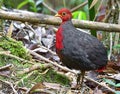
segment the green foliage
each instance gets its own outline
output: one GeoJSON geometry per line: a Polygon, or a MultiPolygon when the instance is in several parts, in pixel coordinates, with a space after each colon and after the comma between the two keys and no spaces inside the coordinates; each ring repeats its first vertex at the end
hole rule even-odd
{"type": "Polygon", "coordinates": [[[6,37],[1,37],[0,40],[0,47],[5,50],[12,52],[10,53],[12,54],[25,59],[30,59],[30,56],[24,47],[22,42],[18,41],[15,41],[14,39],[6,37]]]}
{"type": "Polygon", "coordinates": [[[120,94],[120,91],[115,91],[115,94],[120,94]]]}
{"type": "Polygon", "coordinates": [[[29,5],[28,10],[35,12],[41,11],[43,6],[42,5],[43,0],[37,0],[36,2],[33,0],[24,0],[24,1],[20,3],[17,7],[17,9],[19,9],[27,5],[29,5]]]}
{"type": "Polygon", "coordinates": [[[23,0],[3,0],[3,5],[7,8],[16,8],[16,6],[23,0]]]}
{"type": "Polygon", "coordinates": [[[5,66],[3,65],[9,64],[15,62],[15,63],[18,62],[14,59],[12,59],[9,57],[4,55],[0,55],[0,66],[5,66]]]}
{"type": "Polygon", "coordinates": [[[86,20],[87,18],[87,16],[85,12],[81,11],[76,11],[72,13],[73,17],[73,19],[86,20]]]}
{"type": "MultiPolygon", "coordinates": [[[[105,79],[106,78],[103,79],[105,83],[106,82],[108,84],[117,88],[120,87],[120,83],[116,84],[113,80],[105,79]]],[[[120,94],[120,91],[115,91],[115,94],[120,94]]]]}
{"type": "Polygon", "coordinates": [[[83,0],[70,0],[69,3],[71,5],[77,5],[85,1],[83,0]]]}
{"type": "Polygon", "coordinates": [[[120,44],[116,44],[118,45],[113,46],[113,48],[120,49],[120,44]]]}
{"type": "Polygon", "coordinates": [[[3,4],[3,0],[0,0],[0,9],[3,4]]]}
{"type": "Polygon", "coordinates": [[[32,84],[37,83],[43,82],[58,83],[65,86],[69,86],[70,84],[70,80],[64,75],[60,74],[56,72],[52,69],[50,69],[46,72],[48,73],[44,73],[42,72],[46,70],[35,70],[33,74],[31,75],[29,76],[31,77],[27,77],[28,74],[17,75],[16,78],[21,77],[23,80],[23,78],[25,79],[21,82],[17,84],[22,87],[23,86],[30,87],[28,88],[32,87],[32,84]],[[24,85],[23,83],[24,81],[24,85]]]}
{"type": "Polygon", "coordinates": [[[115,87],[120,87],[120,83],[116,84],[114,81],[107,79],[104,78],[103,80],[108,84],[115,87]]]}
{"type": "Polygon", "coordinates": [[[0,32],[3,32],[4,27],[4,23],[3,25],[4,21],[3,19],[0,19],[0,32]]]}
{"type": "MultiPolygon", "coordinates": [[[[52,69],[51,69],[45,74],[39,74],[38,76],[38,72],[36,72],[27,80],[30,81],[28,80],[32,81],[30,80],[34,81],[33,80],[36,82],[46,82],[57,83],[68,86],[70,84],[70,80],[64,75],[60,74],[56,72],[52,69]]],[[[40,73],[40,72],[39,71],[39,73],[40,73]]]]}
{"type": "MultiPolygon", "coordinates": [[[[95,8],[93,6],[91,9],[89,9],[89,17],[90,21],[93,21],[95,16],[95,8]]],[[[96,30],[92,30],[90,31],[92,35],[96,37],[97,35],[96,30]]],[[[93,0],[88,0],[88,2],[89,8],[90,8],[91,4],[92,4],[93,0]]]]}
{"type": "Polygon", "coordinates": [[[48,77],[49,79],[50,77],[49,81],[62,84],[63,85],[69,85],[70,81],[65,75],[59,74],[57,73],[53,70],[49,70],[46,75],[45,77],[47,82],[48,77]]]}
{"type": "Polygon", "coordinates": [[[120,50],[120,44],[115,45],[113,46],[113,50],[116,50],[119,54],[120,50]]]}

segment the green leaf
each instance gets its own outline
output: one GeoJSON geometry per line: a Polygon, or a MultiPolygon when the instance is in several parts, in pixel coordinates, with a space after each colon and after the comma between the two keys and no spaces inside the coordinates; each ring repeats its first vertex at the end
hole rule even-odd
{"type": "Polygon", "coordinates": [[[104,78],[103,80],[110,85],[115,86],[115,84],[112,80],[106,79],[104,78]]]}
{"type": "Polygon", "coordinates": [[[43,1],[44,0],[37,0],[36,5],[36,6],[40,5],[43,1]]]}
{"type": "Polygon", "coordinates": [[[36,12],[37,12],[37,8],[36,7],[32,7],[31,5],[30,9],[31,11],[36,12]]]}
{"type": "Polygon", "coordinates": [[[116,44],[118,45],[113,46],[113,48],[120,48],[120,44],[116,44]]]}
{"type": "Polygon", "coordinates": [[[93,0],[90,6],[90,9],[95,6],[95,4],[99,1],[97,0],[93,0]]]}
{"type": "Polygon", "coordinates": [[[29,0],[29,4],[32,4],[30,5],[35,6],[36,5],[34,0],[29,0]]]}
{"type": "Polygon", "coordinates": [[[3,0],[0,0],[0,9],[3,4],[3,0]]]}
{"type": "Polygon", "coordinates": [[[34,0],[26,0],[22,2],[17,6],[17,9],[19,9],[28,4],[30,4],[30,10],[36,12],[37,12],[36,5],[34,0]]]}
{"type": "Polygon", "coordinates": [[[39,11],[43,9],[41,7],[37,7],[37,11],[39,11]]]}
{"type": "MultiPolygon", "coordinates": [[[[95,10],[94,5],[90,10],[91,3],[92,5],[93,0],[88,0],[89,12],[89,17],[90,21],[93,21],[95,16],[95,10]]],[[[91,34],[96,37],[97,35],[96,30],[90,30],[91,34]]]]}
{"type": "Polygon", "coordinates": [[[107,79],[104,78],[103,80],[108,84],[113,86],[116,87],[120,87],[120,83],[116,84],[114,84],[116,83],[111,80],[107,79]]]}
{"type": "Polygon", "coordinates": [[[76,11],[72,13],[74,19],[85,20],[87,19],[87,16],[85,12],[81,11],[76,11]]]}
{"type": "Polygon", "coordinates": [[[120,94],[120,91],[115,91],[115,94],[120,94]]]}
{"type": "Polygon", "coordinates": [[[24,6],[29,3],[29,0],[26,0],[22,2],[17,6],[17,9],[19,9],[23,7],[24,6]]]}
{"type": "Polygon", "coordinates": [[[114,86],[116,87],[120,87],[120,83],[119,83],[114,86]]]}

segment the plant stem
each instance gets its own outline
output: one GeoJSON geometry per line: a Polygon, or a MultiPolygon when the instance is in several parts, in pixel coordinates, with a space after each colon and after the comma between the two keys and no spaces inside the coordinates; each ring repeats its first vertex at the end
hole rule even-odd
{"type": "Polygon", "coordinates": [[[66,5],[65,0],[63,0],[63,4],[66,9],[66,5]]]}
{"type": "MultiPolygon", "coordinates": [[[[90,21],[93,21],[95,16],[95,8],[93,6],[90,10],[91,3],[92,5],[93,0],[88,0],[89,12],[89,17],[90,21]]],[[[96,37],[97,35],[96,30],[90,30],[91,34],[96,37]]]]}

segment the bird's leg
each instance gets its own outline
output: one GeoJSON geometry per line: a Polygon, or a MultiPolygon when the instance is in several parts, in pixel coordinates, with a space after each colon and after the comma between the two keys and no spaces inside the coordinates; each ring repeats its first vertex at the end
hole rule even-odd
{"type": "Polygon", "coordinates": [[[80,71],[82,72],[78,74],[77,81],[77,88],[83,87],[82,86],[85,73],[85,71],[80,71]]]}
{"type": "Polygon", "coordinates": [[[77,75],[77,85],[81,84],[80,83],[80,78],[81,74],[79,72],[77,75]]]}

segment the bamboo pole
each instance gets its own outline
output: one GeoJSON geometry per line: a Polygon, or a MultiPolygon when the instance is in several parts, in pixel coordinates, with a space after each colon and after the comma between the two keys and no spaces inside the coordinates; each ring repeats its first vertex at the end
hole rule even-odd
{"type": "MultiPolygon", "coordinates": [[[[35,23],[43,24],[54,25],[60,25],[61,21],[59,18],[53,16],[42,14],[34,13],[26,11],[20,10],[7,11],[0,9],[0,19],[14,20],[17,21],[25,22],[29,22],[34,24],[35,23]]],[[[87,21],[79,20],[73,19],[75,20],[72,20],[75,27],[80,28],[87,29],[96,30],[100,30],[110,32],[120,32],[120,25],[116,24],[111,24],[100,22],[87,21]]]]}

